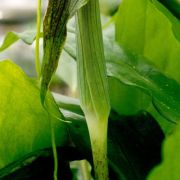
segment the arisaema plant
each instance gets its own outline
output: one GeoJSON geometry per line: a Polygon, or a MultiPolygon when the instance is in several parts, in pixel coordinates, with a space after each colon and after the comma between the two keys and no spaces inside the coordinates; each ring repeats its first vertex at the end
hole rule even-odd
{"type": "Polygon", "coordinates": [[[42,17],[41,0],[37,0],[37,17],[36,28],[20,33],[8,32],[0,47],[0,53],[6,50],[20,39],[26,44],[31,45],[35,42],[35,60],[36,78],[29,78],[19,67],[9,60],[0,61],[0,179],[49,179],[78,179],[80,174],[80,178],[88,180],[92,177],[97,180],[143,180],[147,179],[158,180],[180,179],[179,168],[179,158],[178,154],[179,144],[180,94],[179,76],[180,40],[180,28],[178,8],[174,5],[179,3],[175,0],[171,2],[152,0],[127,0],[117,1],[108,9],[107,4],[111,4],[111,0],[49,0],[46,10],[44,20],[42,17]],[[77,97],[73,98],[68,96],[51,93],[51,82],[59,81],[58,77],[62,78],[77,97]],[[88,159],[92,168],[92,174],[86,163],[84,168],[79,168],[82,173],[78,173],[70,165],[70,161],[88,159]],[[108,18],[101,14],[110,12],[108,18]],[[43,51],[42,61],[40,54],[41,47],[43,51]],[[43,46],[39,46],[42,38],[43,46]],[[77,79],[72,86],[72,80],[77,79]]]}

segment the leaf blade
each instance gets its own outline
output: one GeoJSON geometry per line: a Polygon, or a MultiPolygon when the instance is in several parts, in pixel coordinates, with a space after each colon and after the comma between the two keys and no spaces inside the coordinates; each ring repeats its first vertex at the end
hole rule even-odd
{"type": "Polygon", "coordinates": [[[20,33],[15,32],[11,31],[13,32],[8,32],[5,37],[0,47],[0,52],[4,51],[5,50],[9,47],[15,43],[19,40],[21,40],[25,43],[30,45],[34,42],[35,38],[35,31],[27,31],[20,33]]]}
{"type": "MultiPolygon", "coordinates": [[[[33,80],[26,76],[20,68],[10,61],[4,61],[0,63],[0,81],[1,79],[0,88],[0,129],[0,168],[1,168],[31,152],[42,149],[42,148],[51,147],[51,136],[50,123],[51,119],[55,131],[57,145],[65,143],[66,139],[66,132],[64,124],[53,117],[49,118],[49,116],[42,106],[39,97],[39,93],[40,91],[36,81],[33,80]]],[[[52,98],[48,95],[48,100],[50,108],[56,116],[61,117],[61,115],[57,107],[53,102],[52,98]]]]}

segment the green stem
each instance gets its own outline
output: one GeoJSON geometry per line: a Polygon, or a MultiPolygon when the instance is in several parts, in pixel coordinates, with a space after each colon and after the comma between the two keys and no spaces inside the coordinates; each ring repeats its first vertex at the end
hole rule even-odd
{"type": "Polygon", "coordinates": [[[102,30],[100,16],[99,0],[90,0],[87,4],[79,10],[76,17],[77,27],[77,44],[78,42],[77,51],[78,79],[79,92],[81,105],[85,115],[87,123],[90,136],[91,143],[95,174],[96,180],[108,180],[108,173],[107,150],[107,136],[108,118],[110,109],[109,100],[108,89],[108,85],[105,64],[104,50],[102,36],[102,30]]]}
{"type": "Polygon", "coordinates": [[[53,174],[54,180],[58,180],[58,155],[56,145],[56,140],[54,127],[53,120],[54,116],[56,119],[56,115],[53,114],[52,109],[50,103],[52,103],[52,99],[54,101],[52,98],[46,98],[46,101],[44,107],[45,110],[48,114],[49,123],[51,136],[51,142],[53,155],[54,163],[54,170],[53,174]]]}
{"type": "Polygon", "coordinates": [[[93,156],[94,168],[96,180],[107,180],[109,179],[108,170],[107,151],[107,125],[108,121],[106,120],[101,121],[101,123],[96,123],[96,127],[92,122],[93,120],[92,118],[88,120],[87,121],[88,127],[91,141],[92,151],[93,156]]]}
{"type": "Polygon", "coordinates": [[[58,172],[58,158],[57,151],[56,147],[55,134],[53,126],[53,123],[51,117],[52,117],[49,112],[48,110],[47,110],[50,121],[51,135],[51,139],[52,147],[54,162],[54,170],[53,174],[54,180],[58,180],[57,176],[58,172]]]}
{"type": "Polygon", "coordinates": [[[36,38],[35,53],[35,61],[36,71],[38,79],[40,79],[40,70],[41,72],[40,65],[40,57],[39,53],[40,55],[39,50],[39,42],[41,34],[41,0],[38,0],[37,3],[37,25],[36,32],[37,30],[36,34],[36,38]]]}
{"type": "Polygon", "coordinates": [[[54,180],[55,180],[59,179],[57,178],[58,170],[58,161],[57,152],[55,139],[54,130],[51,124],[51,132],[52,146],[54,161],[54,172],[53,177],[54,175],[54,180]]]}

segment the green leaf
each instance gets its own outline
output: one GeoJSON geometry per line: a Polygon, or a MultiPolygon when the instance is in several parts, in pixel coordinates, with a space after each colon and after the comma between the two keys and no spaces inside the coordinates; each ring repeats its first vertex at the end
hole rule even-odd
{"type": "Polygon", "coordinates": [[[16,42],[21,39],[21,40],[27,44],[32,44],[34,42],[35,38],[35,33],[36,35],[35,31],[26,31],[22,33],[10,32],[8,32],[2,43],[0,47],[0,52],[4,51],[5,50],[9,47],[16,42]]]}
{"type": "MultiPolygon", "coordinates": [[[[114,81],[110,80],[111,87],[110,85],[111,90],[113,86],[118,85],[117,90],[121,91],[122,86],[113,82],[118,80],[127,86],[127,88],[132,87],[138,94],[137,99],[142,97],[144,92],[152,98],[153,103],[158,111],[166,118],[171,121],[175,122],[180,120],[180,96],[179,92],[180,92],[180,84],[164,75],[155,68],[147,59],[143,57],[136,54],[133,54],[121,47],[114,41],[104,36],[104,43],[106,64],[108,76],[112,77],[114,81]],[[139,89],[142,91],[137,91],[139,89]]],[[[69,44],[64,45],[66,52],[71,52],[68,54],[72,55],[72,58],[77,56],[76,55],[73,43],[75,43],[72,38],[69,44]]],[[[123,98],[120,94],[116,100],[117,104],[122,100],[118,98],[123,98]]],[[[134,99],[128,99],[130,104],[136,100],[134,99]]],[[[145,102],[143,107],[146,108],[145,104],[149,102],[145,102]]],[[[129,93],[133,93],[132,88],[129,93]]]]}
{"type": "MultiPolygon", "coordinates": [[[[164,15],[168,18],[172,25],[172,32],[173,32],[175,37],[176,37],[179,42],[180,40],[180,24],[179,20],[174,17],[173,14],[171,14],[167,8],[166,8],[160,3],[156,0],[153,0],[153,2],[157,9],[164,15]]],[[[179,9],[180,7],[180,6],[178,7],[179,9]]]]}
{"type": "Polygon", "coordinates": [[[43,104],[45,99],[45,98],[48,88],[51,79],[57,68],[59,59],[66,37],[67,31],[66,26],[69,18],[74,15],[75,12],[84,5],[89,0],[60,0],[62,1],[56,0],[49,0],[49,2],[48,6],[43,25],[44,40],[43,49],[44,47],[44,52],[42,68],[41,73],[41,100],[43,104]]]}
{"type": "Polygon", "coordinates": [[[143,91],[148,94],[152,97],[152,101],[155,106],[162,115],[169,120],[175,122],[180,120],[180,96],[178,92],[180,91],[180,85],[175,80],[168,78],[161,73],[148,63],[147,64],[148,60],[140,56],[131,54],[128,52],[120,48],[116,43],[108,41],[105,47],[110,50],[109,51],[106,56],[108,76],[114,77],[122,82],[127,85],[140,88],[143,91]]]}
{"type": "Polygon", "coordinates": [[[175,132],[165,140],[163,147],[163,159],[162,163],[158,166],[154,168],[154,169],[150,174],[148,179],[151,180],[155,180],[159,179],[168,180],[170,179],[175,180],[179,180],[180,178],[180,168],[179,164],[180,158],[180,128],[179,124],[176,128],[175,132]]]}
{"type": "Polygon", "coordinates": [[[130,50],[130,51],[143,56],[147,58],[161,70],[162,72],[180,82],[180,75],[179,71],[180,63],[180,44],[179,40],[180,28],[180,24],[178,20],[174,17],[159,3],[155,0],[140,0],[136,1],[132,0],[124,0],[120,5],[116,20],[116,38],[119,43],[125,48],[130,50]]]}
{"type": "Polygon", "coordinates": [[[110,89],[109,95],[110,93],[111,106],[115,111],[122,115],[133,115],[137,113],[139,111],[148,107],[151,101],[151,98],[140,90],[140,89],[134,86],[130,86],[122,82],[122,81],[120,82],[115,76],[111,77],[109,75],[109,91],[110,89]]]}
{"type": "Polygon", "coordinates": [[[27,154],[40,149],[48,147],[51,147],[51,133],[50,122],[52,123],[56,136],[56,141],[57,145],[63,145],[66,140],[66,131],[64,123],[63,123],[55,118],[56,117],[62,118],[56,105],[50,95],[48,95],[48,104],[53,115],[51,118],[42,106],[39,96],[40,90],[38,86],[37,87],[37,82],[27,77],[22,70],[10,61],[6,61],[0,62],[0,127],[0,169],[12,162],[17,160],[21,158],[27,154]]]}

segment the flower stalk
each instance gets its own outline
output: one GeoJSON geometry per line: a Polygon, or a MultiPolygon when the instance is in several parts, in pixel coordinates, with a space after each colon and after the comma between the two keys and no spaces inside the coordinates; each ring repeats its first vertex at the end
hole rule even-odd
{"type": "Polygon", "coordinates": [[[41,31],[40,33],[41,29],[41,0],[38,0],[37,3],[37,25],[36,30],[37,28],[36,33],[36,38],[35,53],[35,60],[36,70],[38,81],[40,78],[40,70],[41,72],[40,65],[41,67],[40,62],[40,58],[39,47],[40,35],[41,31]]]}
{"type": "Polygon", "coordinates": [[[80,102],[86,118],[90,136],[93,156],[95,174],[96,180],[107,180],[108,178],[107,148],[107,135],[108,119],[110,108],[109,98],[108,91],[108,85],[105,64],[104,50],[103,46],[102,33],[99,4],[98,0],[89,0],[89,2],[78,11],[76,16],[77,48],[78,77],[78,85],[80,97],[80,102]]]}

